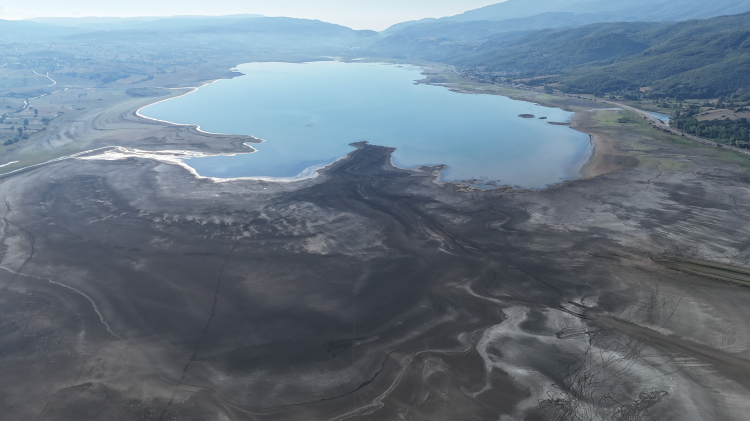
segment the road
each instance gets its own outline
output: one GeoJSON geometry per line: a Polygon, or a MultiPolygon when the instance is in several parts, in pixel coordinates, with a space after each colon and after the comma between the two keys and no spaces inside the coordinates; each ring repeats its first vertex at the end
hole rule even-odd
{"type": "Polygon", "coordinates": [[[47,86],[54,86],[58,83],[50,77],[49,78],[49,73],[48,73],[45,75],[40,74],[35,71],[32,69],[31,71],[36,75],[48,78],[52,83],[53,84],[47,86]]]}
{"type": "MultiPolygon", "coordinates": [[[[633,112],[645,117],[648,121],[652,123],[657,127],[668,131],[673,134],[681,136],[696,142],[713,146],[720,145],[715,141],[703,138],[681,131],[670,126],[666,123],[652,116],[646,112],[637,108],[614,101],[600,100],[594,100],[596,101],[614,105],[633,112]]],[[[750,151],[732,146],[722,144],[721,147],[745,154],[750,156],[750,151]]]]}

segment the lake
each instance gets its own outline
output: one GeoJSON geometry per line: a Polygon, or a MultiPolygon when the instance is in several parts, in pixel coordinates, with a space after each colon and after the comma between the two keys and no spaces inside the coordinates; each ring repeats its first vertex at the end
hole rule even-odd
{"type": "Polygon", "coordinates": [[[251,135],[266,141],[252,146],[257,152],[237,155],[193,158],[184,161],[202,176],[222,178],[243,177],[290,180],[314,175],[315,171],[352,151],[351,143],[366,140],[373,144],[394,147],[393,162],[398,167],[412,169],[422,165],[447,165],[440,175],[442,181],[464,181],[481,187],[490,182],[528,188],[541,188],[565,180],[577,178],[591,153],[589,137],[566,126],[552,125],[547,122],[567,122],[573,113],[494,95],[472,95],[453,92],[444,87],[414,83],[423,78],[420,68],[400,65],[326,61],[300,64],[288,63],[253,63],[237,66],[244,76],[207,85],[190,94],[158,103],[140,110],[147,117],[183,124],[195,124],[207,132],[251,135]],[[519,114],[533,114],[535,118],[520,118],[519,114]]]}

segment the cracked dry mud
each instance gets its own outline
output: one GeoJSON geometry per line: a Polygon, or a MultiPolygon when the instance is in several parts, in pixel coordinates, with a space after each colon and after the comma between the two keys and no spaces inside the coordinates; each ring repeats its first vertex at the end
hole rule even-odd
{"type": "Polygon", "coordinates": [[[750,409],[750,290],[742,286],[659,265],[660,256],[717,263],[712,268],[748,266],[749,172],[725,155],[707,156],[704,150],[621,133],[618,153],[640,159],[640,163],[594,179],[570,182],[539,192],[475,191],[434,183],[432,172],[410,172],[391,167],[389,148],[363,144],[316,179],[286,185],[247,180],[218,183],[193,177],[185,168],[144,158],[66,160],[0,179],[0,200],[5,201],[0,279],[0,410],[6,420],[690,420],[743,420],[750,409]]]}

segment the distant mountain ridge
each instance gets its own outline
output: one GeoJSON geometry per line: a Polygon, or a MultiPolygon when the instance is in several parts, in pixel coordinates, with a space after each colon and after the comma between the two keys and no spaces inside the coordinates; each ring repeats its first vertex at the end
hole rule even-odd
{"type": "Polygon", "coordinates": [[[0,20],[0,42],[17,41],[37,41],[89,40],[102,43],[113,42],[154,42],[182,44],[199,41],[203,43],[228,43],[238,46],[242,44],[262,47],[265,43],[268,48],[285,47],[284,43],[294,42],[291,47],[300,48],[304,45],[339,43],[343,46],[359,43],[363,40],[381,38],[376,31],[356,30],[340,25],[315,20],[281,17],[267,17],[260,15],[228,15],[224,16],[193,16],[114,18],[36,18],[32,20],[8,21],[0,20]]]}
{"type": "Polygon", "coordinates": [[[110,17],[41,17],[29,19],[27,21],[58,26],[76,28],[82,30],[107,30],[136,29],[157,24],[166,24],[170,26],[178,26],[186,24],[194,24],[201,21],[213,21],[217,22],[225,20],[232,20],[254,18],[261,18],[266,16],[254,14],[240,14],[236,15],[207,16],[195,15],[157,16],[129,17],[131,18],[110,17]]]}
{"type": "Polygon", "coordinates": [[[599,23],[568,29],[551,29],[497,33],[481,41],[452,41],[447,38],[410,37],[403,34],[390,36],[374,45],[375,54],[448,63],[462,68],[474,74],[481,74],[489,81],[505,76],[540,77],[537,83],[557,83],[564,91],[586,93],[639,92],[641,88],[647,88],[656,95],[689,98],[709,98],[736,93],[750,93],[750,12],[736,15],[671,23],[643,22],[621,23],[599,23]]]}
{"type": "Polygon", "coordinates": [[[356,30],[343,26],[315,20],[278,17],[248,17],[242,16],[202,17],[185,17],[130,19],[88,19],[67,21],[51,20],[73,26],[65,26],[33,21],[0,21],[0,63],[8,69],[31,69],[42,74],[59,72],[60,83],[88,84],[93,86],[130,85],[145,86],[155,79],[164,79],[168,85],[172,81],[160,75],[180,69],[207,68],[219,77],[226,75],[225,71],[240,63],[255,61],[303,61],[355,55],[381,37],[377,32],[356,30]],[[81,63],[95,63],[83,67],[81,63]]]}
{"type": "Polygon", "coordinates": [[[555,28],[575,27],[598,22],[608,22],[599,15],[556,12],[548,12],[529,17],[515,18],[498,21],[483,20],[479,21],[451,21],[437,20],[424,24],[413,24],[380,33],[387,37],[392,37],[390,43],[396,43],[399,39],[406,42],[424,38],[434,38],[447,39],[453,41],[478,41],[488,39],[499,33],[555,28]]]}
{"type": "Polygon", "coordinates": [[[702,19],[724,15],[732,15],[750,11],[750,0],[717,0],[709,2],[702,0],[630,0],[626,1],[604,0],[509,0],[453,16],[436,19],[427,19],[405,22],[395,25],[380,33],[385,36],[400,36],[446,38],[456,41],[480,40],[502,32],[556,28],[570,28],[588,24],[604,22],[670,22],[694,19],[702,19]]]}
{"type": "Polygon", "coordinates": [[[385,30],[380,32],[382,35],[387,36],[394,33],[406,28],[413,26],[427,23],[431,23],[439,20],[435,18],[424,18],[424,19],[408,21],[395,24],[391,26],[385,30]]]}
{"type": "Polygon", "coordinates": [[[619,21],[676,21],[694,19],[702,19],[722,15],[730,15],[750,11],[750,0],[629,0],[625,1],[615,0],[508,0],[503,2],[468,11],[458,15],[438,19],[442,21],[457,21],[502,20],[534,16],[542,13],[559,12],[579,14],[590,14],[599,15],[605,20],[615,19],[619,21]]]}
{"type": "Polygon", "coordinates": [[[47,37],[64,35],[74,33],[75,29],[37,22],[21,20],[4,20],[0,19],[0,42],[4,42],[33,39],[37,39],[40,37],[47,37]]]}

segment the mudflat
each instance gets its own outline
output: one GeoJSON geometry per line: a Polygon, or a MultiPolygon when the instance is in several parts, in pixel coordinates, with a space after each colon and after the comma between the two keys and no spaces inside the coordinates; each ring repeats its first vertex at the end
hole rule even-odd
{"type": "Polygon", "coordinates": [[[588,162],[583,167],[581,171],[582,175],[586,178],[593,178],[619,170],[627,166],[637,165],[637,159],[631,155],[619,151],[616,147],[618,140],[604,131],[597,129],[593,120],[597,111],[595,110],[577,112],[571,124],[572,128],[588,133],[594,147],[588,162]]]}
{"type": "Polygon", "coordinates": [[[246,150],[247,137],[210,135],[194,129],[141,119],[134,111],[156,98],[115,98],[38,136],[29,148],[52,157],[106,146],[121,146],[31,168],[0,178],[0,200],[4,201],[0,276],[2,409],[6,420],[217,420],[570,419],[571,415],[604,419],[745,419],[750,393],[743,377],[750,354],[750,290],[736,283],[662,265],[659,260],[713,262],[708,267],[748,268],[747,217],[750,213],[750,158],[662,132],[624,110],[605,110],[590,101],[464,83],[454,89],[492,91],[579,112],[572,126],[593,136],[597,146],[586,177],[538,191],[480,190],[456,183],[436,183],[434,171],[408,171],[391,166],[392,149],[364,143],[313,179],[292,183],[239,180],[222,182],[198,177],[169,158],[187,153],[233,153],[246,150]],[[138,151],[161,152],[162,160],[138,151]]]}

